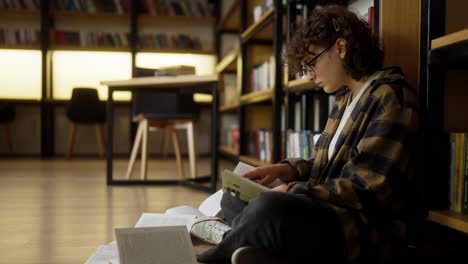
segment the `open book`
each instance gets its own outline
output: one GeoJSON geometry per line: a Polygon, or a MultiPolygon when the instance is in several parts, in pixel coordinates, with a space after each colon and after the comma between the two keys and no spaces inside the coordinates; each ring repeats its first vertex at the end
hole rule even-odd
{"type": "Polygon", "coordinates": [[[239,162],[234,171],[224,170],[222,174],[222,188],[224,192],[229,193],[234,196],[244,201],[248,202],[259,195],[259,193],[267,191],[271,191],[271,189],[284,183],[281,180],[277,179],[272,183],[267,186],[264,186],[256,182],[246,178],[242,176],[247,172],[254,169],[254,167],[249,165],[242,162],[239,162]]]}
{"type": "MultiPolygon", "coordinates": [[[[163,233],[165,237],[173,238],[182,237],[183,244],[177,246],[178,250],[183,250],[187,260],[193,256],[192,248],[188,248],[187,240],[183,237],[185,233],[180,230],[181,225],[187,234],[193,222],[196,218],[204,215],[211,216],[221,216],[221,211],[220,202],[222,197],[223,191],[219,190],[203,201],[198,208],[190,206],[180,206],[168,209],[163,213],[142,213],[134,228],[120,229],[125,231],[115,231],[125,235],[119,240],[126,242],[120,242],[119,247],[115,240],[106,245],[99,246],[96,252],[87,259],[86,264],[111,264],[128,263],[129,261],[121,260],[119,256],[119,252],[118,248],[135,249],[132,245],[139,245],[141,241],[158,239],[163,233]],[[175,226],[179,229],[174,229],[175,226]],[[142,230],[136,230],[142,228],[142,230]],[[182,245],[183,249],[180,248],[182,245]]],[[[151,254],[143,253],[137,250],[136,255],[142,255],[151,256],[151,254]]],[[[130,253],[133,256],[135,252],[129,251],[124,255],[129,256],[130,253]]],[[[145,251],[143,248],[138,246],[136,249],[145,251]]],[[[175,263],[183,263],[177,259],[175,263]]],[[[164,245],[160,243],[158,245],[162,247],[164,245]]],[[[158,251],[153,248],[154,253],[158,251]]]]}

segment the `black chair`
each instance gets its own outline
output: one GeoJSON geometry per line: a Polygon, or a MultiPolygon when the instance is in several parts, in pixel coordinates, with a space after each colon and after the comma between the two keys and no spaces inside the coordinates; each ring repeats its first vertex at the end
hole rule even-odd
{"type": "MultiPolygon", "coordinates": [[[[199,108],[197,104],[193,101],[193,97],[191,93],[184,93],[177,90],[173,92],[162,92],[143,90],[133,91],[132,102],[132,111],[133,121],[139,123],[131,154],[126,176],[127,180],[131,178],[137,153],[141,145],[141,180],[146,179],[147,171],[147,139],[149,130],[161,130],[163,136],[162,141],[162,152],[165,156],[167,149],[169,134],[171,134],[176,158],[178,173],[180,178],[185,178],[185,174],[181,156],[179,140],[175,129],[186,129],[191,178],[195,178],[197,174],[196,153],[196,149],[194,129],[194,122],[198,118],[199,108]]],[[[144,76],[147,74],[141,74],[139,76],[144,76]]]]}
{"type": "Polygon", "coordinates": [[[104,125],[106,117],[106,113],[105,104],[99,101],[98,93],[95,88],[83,88],[73,88],[71,100],[66,110],[66,114],[70,122],[70,133],[68,145],[67,158],[71,158],[73,147],[75,142],[76,128],[77,125],[95,125],[96,129],[96,133],[99,155],[100,159],[104,157],[104,125]]]}
{"type": "Polygon", "coordinates": [[[15,119],[16,112],[15,107],[11,104],[7,102],[0,102],[0,124],[3,124],[5,129],[5,135],[7,144],[10,152],[13,152],[13,147],[11,133],[11,124],[15,119]]]}

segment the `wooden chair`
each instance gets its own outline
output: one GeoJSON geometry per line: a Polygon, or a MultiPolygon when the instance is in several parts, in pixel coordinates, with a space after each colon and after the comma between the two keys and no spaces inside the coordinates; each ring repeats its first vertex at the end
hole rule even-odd
{"type": "Polygon", "coordinates": [[[131,154],[129,164],[127,169],[126,178],[130,180],[134,167],[137,154],[141,148],[141,180],[147,179],[147,153],[148,131],[159,130],[162,132],[162,154],[165,155],[169,139],[169,133],[171,136],[175,154],[178,174],[180,178],[185,178],[185,173],[180,148],[180,144],[176,130],[179,129],[185,129],[187,133],[188,152],[190,167],[190,174],[191,178],[196,178],[197,172],[195,135],[194,128],[194,123],[198,116],[198,107],[193,101],[191,94],[182,94],[175,92],[168,92],[138,91],[133,93],[132,107],[133,117],[133,121],[138,122],[138,127],[131,154]]]}
{"type": "Polygon", "coordinates": [[[67,154],[67,159],[71,158],[75,141],[77,125],[94,125],[96,129],[96,135],[99,157],[104,159],[104,146],[105,142],[104,137],[104,125],[106,117],[106,113],[105,104],[99,101],[98,93],[95,88],[73,88],[71,100],[66,110],[66,114],[70,122],[70,129],[67,154]]]}
{"type": "Polygon", "coordinates": [[[12,153],[13,151],[13,147],[11,133],[11,124],[15,119],[16,112],[14,107],[12,104],[5,102],[1,103],[0,104],[0,124],[4,125],[5,132],[5,136],[9,152],[12,153]]]}

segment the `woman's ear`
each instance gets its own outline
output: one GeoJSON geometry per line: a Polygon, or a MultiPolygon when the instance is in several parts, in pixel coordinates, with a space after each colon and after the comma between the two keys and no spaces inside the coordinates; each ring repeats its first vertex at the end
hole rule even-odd
{"type": "Polygon", "coordinates": [[[347,41],[346,40],[342,38],[338,38],[336,41],[337,49],[339,53],[340,58],[343,59],[345,58],[346,52],[346,45],[347,41]]]}

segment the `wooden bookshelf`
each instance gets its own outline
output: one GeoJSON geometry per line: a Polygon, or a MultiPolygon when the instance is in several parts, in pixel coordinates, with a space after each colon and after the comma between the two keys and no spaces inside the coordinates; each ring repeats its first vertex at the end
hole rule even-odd
{"type": "Polygon", "coordinates": [[[271,100],[273,96],[273,89],[271,88],[269,89],[263,90],[246,94],[242,95],[241,96],[240,98],[241,104],[249,104],[261,102],[269,100],[271,100]]]}
{"type": "Polygon", "coordinates": [[[39,19],[40,17],[40,13],[39,11],[25,10],[16,10],[0,9],[0,18],[17,19],[39,19]]]}
{"type": "Polygon", "coordinates": [[[215,52],[211,50],[203,50],[187,49],[167,48],[162,49],[158,48],[142,48],[137,51],[139,52],[158,53],[169,53],[184,54],[188,54],[207,55],[215,55],[215,52]]]}
{"type": "Polygon", "coordinates": [[[32,99],[26,98],[22,99],[16,98],[10,98],[4,97],[6,98],[0,98],[0,102],[3,101],[7,101],[14,104],[23,105],[36,105],[40,104],[41,100],[42,99],[32,99]]]}
{"type": "Polygon", "coordinates": [[[216,72],[220,73],[226,71],[231,71],[233,72],[237,70],[237,65],[236,61],[239,55],[239,48],[238,50],[237,48],[232,50],[217,64],[216,68],[216,72]]]}
{"type": "Polygon", "coordinates": [[[231,105],[224,105],[219,108],[219,111],[222,112],[227,112],[237,110],[239,108],[240,104],[233,104],[231,105]]]}
{"type": "Polygon", "coordinates": [[[268,40],[272,40],[273,25],[273,21],[275,9],[273,7],[266,12],[264,13],[258,21],[247,28],[241,35],[241,39],[244,43],[245,42],[255,37],[255,39],[268,40]]]}
{"type": "Polygon", "coordinates": [[[140,15],[138,19],[140,23],[151,25],[152,24],[159,24],[163,23],[165,25],[169,24],[174,25],[187,24],[194,25],[192,24],[201,25],[205,25],[214,26],[216,20],[215,17],[209,16],[167,16],[144,15],[140,15]]]}
{"type": "Polygon", "coordinates": [[[288,82],[287,87],[286,85],[284,89],[285,91],[294,92],[316,91],[322,89],[314,83],[316,82],[310,80],[306,78],[302,78],[302,79],[293,80],[288,82]]]}
{"type": "Polygon", "coordinates": [[[464,29],[432,40],[431,42],[430,63],[433,64],[452,65],[457,67],[463,65],[466,67],[468,63],[468,29],[464,29]]]}
{"type": "Polygon", "coordinates": [[[0,49],[5,49],[22,50],[40,50],[40,46],[39,44],[33,45],[22,44],[8,45],[4,45],[0,44],[0,49]]]}
{"type": "Polygon", "coordinates": [[[220,146],[219,148],[219,152],[221,152],[223,154],[231,156],[238,156],[239,154],[239,153],[236,149],[226,146],[220,146]]]}
{"type": "Polygon", "coordinates": [[[244,162],[253,166],[258,167],[271,164],[272,163],[262,161],[256,158],[248,156],[242,155],[240,157],[240,161],[244,162]]]}
{"type": "Polygon", "coordinates": [[[428,220],[445,226],[466,233],[464,234],[468,234],[468,214],[463,214],[448,210],[444,211],[429,211],[428,220]]]}
{"type": "Polygon", "coordinates": [[[224,15],[221,17],[217,26],[217,30],[220,31],[232,31],[239,30],[240,28],[240,5],[239,1],[234,0],[228,8],[224,15]]]}
{"type": "Polygon", "coordinates": [[[436,39],[431,40],[431,48],[432,50],[440,48],[447,47],[451,45],[457,44],[461,42],[468,42],[468,28],[451,34],[446,35],[436,39]]]}

